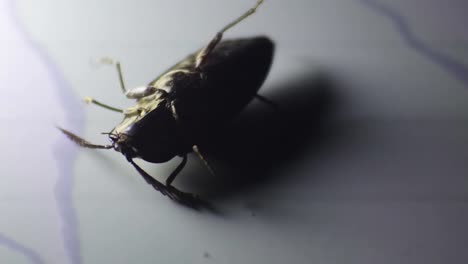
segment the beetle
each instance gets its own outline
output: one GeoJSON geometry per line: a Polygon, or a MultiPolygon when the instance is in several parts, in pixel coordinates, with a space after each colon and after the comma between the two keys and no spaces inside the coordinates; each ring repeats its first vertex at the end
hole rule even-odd
{"type": "Polygon", "coordinates": [[[187,154],[193,151],[204,163],[210,172],[215,174],[202,154],[199,144],[208,139],[210,134],[215,133],[216,129],[235,116],[254,98],[268,104],[272,103],[257,93],[266,78],[273,60],[274,44],[269,38],[262,36],[241,39],[223,40],[223,33],[254,13],[264,0],[258,0],[253,7],[220,30],[208,44],[179,62],[161,74],[147,85],[127,90],[125,86],[120,63],[115,61],[121,88],[127,98],[136,100],[135,106],[122,110],[108,105],[88,97],[84,101],[124,114],[123,121],[108,133],[111,145],[96,145],[62,128],[59,128],[67,137],[82,147],[97,149],[112,149],[122,153],[144,179],[158,191],[176,201],[186,204],[199,200],[198,196],[178,190],[171,184],[187,162],[187,154]],[[182,157],[181,162],[168,177],[164,184],[152,177],[133,161],[136,157],[151,163],[165,163],[176,156],[182,157]]]}

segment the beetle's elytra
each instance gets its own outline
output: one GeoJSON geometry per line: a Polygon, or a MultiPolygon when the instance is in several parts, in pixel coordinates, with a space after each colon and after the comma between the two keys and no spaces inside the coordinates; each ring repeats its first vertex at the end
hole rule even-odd
{"type": "Polygon", "coordinates": [[[111,145],[95,145],[64,129],[58,128],[73,141],[83,147],[98,149],[113,149],[122,153],[146,181],[159,191],[172,199],[185,204],[191,204],[198,199],[194,195],[180,191],[171,185],[176,176],[186,164],[187,154],[193,151],[200,157],[210,171],[213,172],[203,156],[198,144],[215,132],[217,128],[237,114],[255,97],[262,99],[257,93],[268,73],[273,58],[274,46],[271,40],[266,37],[257,37],[222,41],[223,33],[255,12],[263,0],[259,0],[254,7],[226,26],[204,47],[173,66],[147,85],[128,90],[125,87],[120,64],[116,62],[122,90],[129,99],[136,99],[136,106],[123,110],[112,107],[90,98],[86,101],[125,115],[123,119],[109,134],[111,145]],[[139,158],[152,163],[166,162],[176,156],[182,157],[182,161],[166,180],[165,184],[156,180],[137,165],[133,159],[139,158]]]}

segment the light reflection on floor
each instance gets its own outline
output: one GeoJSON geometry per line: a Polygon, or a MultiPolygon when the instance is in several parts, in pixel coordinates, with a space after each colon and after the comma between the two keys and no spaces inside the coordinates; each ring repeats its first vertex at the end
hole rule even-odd
{"type": "Polygon", "coordinates": [[[72,202],[72,163],[75,153],[74,148],[54,129],[54,124],[65,125],[79,132],[83,124],[79,105],[71,95],[69,87],[52,61],[41,47],[28,37],[27,33],[15,13],[15,1],[2,0],[0,4],[0,35],[4,38],[0,52],[3,58],[9,58],[0,62],[0,89],[4,89],[1,101],[3,107],[9,110],[0,115],[3,123],[0,141],[4,149],[3,160],[10,161],[0,168],[2,176],[2,186],[8,186],[0,191],[2,198],[2,215],[8,221],[0,223],[0,245],[26,257],[32,263],[81,263],[76,215],[72,202]]]}

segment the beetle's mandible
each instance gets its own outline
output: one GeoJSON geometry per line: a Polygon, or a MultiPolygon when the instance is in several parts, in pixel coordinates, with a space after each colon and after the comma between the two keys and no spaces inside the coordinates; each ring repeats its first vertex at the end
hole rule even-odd
{"type": "Polygon", "coordinates": [[[145,180],[157,190],[174,200],[188,205],[199,199],[194,195],[181,191],[172,186],[172,182],[187,162],[187,154],[193,151],[205,164],[212,174],[213,172],[204,157],[198,144],[224,122],[231,119],[243,109],[255,97],[264,102],[269,102],[257,93],[268,73],[273,59],[274,45],[270,39],[262,36],[242,39],[222,40],[224,32],[254,13],[263,0],[258,0],[255,6],[220,30],[207,45],[176,64],[145,86],[127,90],[125,86],[120,63],[116,63],[121,88],[128,99],[136,99],[136,105],[124,110],[109,106],[91,98],[84,100],[110,110],[122,113],[125,118],[108,135],[111,141],[110,145],[99,145],[93,144],[64,129],[59,128],[67,137],[82,147],[97,149],[113,149],[123,154],[145,180]],[[164,184],[152,177],[134,162],[135,157],[154,163],[163,163],[177,156],[182,157],[182,161],[169,176],[164,184]]]}

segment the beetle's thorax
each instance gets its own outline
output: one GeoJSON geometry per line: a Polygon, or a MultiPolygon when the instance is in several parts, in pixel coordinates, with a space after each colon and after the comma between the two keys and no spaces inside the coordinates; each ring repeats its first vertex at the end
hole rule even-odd
{"type": "MultiPolygon", "coordinates": [[[[175,95],[175,86],[177,86],[177,79],[184,75],[188,75],[194,73],[187,69],[180,69],[167,72],[154,81],[149,84],[150,87],[155,88],[153,93],[136,100],[136,105],[125,109],[124,112],[124,119],[110,132],[115,135],[127,135],[131,129],[147,115],[156,109],[160,112],[164,110],[169,111],[171,101],[175,95]]],[[[157,122],[159,121],[155,120],[153,121],[157,122]]]]}
{"type": "Polygon", "coordinates": [[[137,157],[152,162],[164,162],[177,155],[183,154],[187,152],[186,142],[182,139],[181,135],[180,122],[177,121],[171,107],[171,103],[175,98],[174,86],[177,86],[177,80],[190,73],[187,69],[168,72],[155,81],[150,84],[154,88],[155,92],[136,100],[136,105],[124,110],[124,119],[111,132],[114,149],[129,158],[137,157]]]}
{"type": "Polygon", "coordinates": [[[164,74],[153,82],[150,85],[154,87],[159,90],[162,90],[168,93],[171,93],[174,87],[174,80],[178,75],[185,74],[190,74],[190,71],[187,69],[176,69],[178,70],[173,70],[168,72],[164,74]]]}

